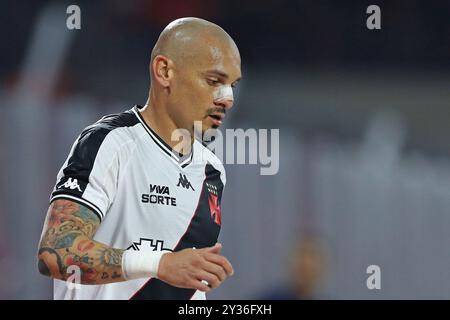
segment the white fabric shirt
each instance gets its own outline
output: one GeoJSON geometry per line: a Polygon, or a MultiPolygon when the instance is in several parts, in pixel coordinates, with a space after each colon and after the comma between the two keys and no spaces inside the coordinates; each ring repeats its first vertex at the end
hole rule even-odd
{"type": "MultiPolygon", "coordinates": [[[[224,167],[216,156],[199,141],[195,140],[191,154],[181,158],[160,138],[147,126],[140,114],[140,106],[136,106],[130,110],[114,115],[106,116],[83,131],[74,144],[67,159],[58,173],[57,182],[51,196],[51,201],[62,198],[74,200],[92,209],[101,219],[101,223],[94,237],[95,240],[115,248],[134,250],[157,250],[176,251],[186,248],[200,248],[214,245],[217,241],[221,225],[221,214],[220,205],[223,189],[226,182],[224,167]]],[[[205,299],[205,294],[199,291],[173,287],[155,278],[146,278],[102,285],[80,285],[80,289],[70,289],[67,282],[54,279],[54,299],[205,299]]]]}

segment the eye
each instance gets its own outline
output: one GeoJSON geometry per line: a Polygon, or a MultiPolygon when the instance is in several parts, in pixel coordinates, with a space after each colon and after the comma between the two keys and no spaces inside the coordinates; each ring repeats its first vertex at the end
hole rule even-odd
{"type": "Polygon", "coordinates": [[[232,89],[233,88],[236,88],[238,86],[240,79],[237,80],[231,84],[232,89]]]}
{"type": "Polygon", "coordinates": [[[207,78],[207,83],[212,86],[216,86],[222,83],[217,79],[215,79],[207,78]]]}

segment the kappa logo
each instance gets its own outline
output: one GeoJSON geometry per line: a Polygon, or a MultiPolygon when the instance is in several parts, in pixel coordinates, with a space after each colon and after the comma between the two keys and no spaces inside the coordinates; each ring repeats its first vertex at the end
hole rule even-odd
{"type": "Polygon", "coordinates": [[[68,178],[68,179],[65,183],[58,186],[57,187],[58,189],[62,188],[66,188],[71,190],[75,190],[76,189],[81,192],[83,192],[82,191],[78,183],[78,180],[73,178],[68,178]]]}
{"type": "Polygon", "coordinates": [[[178,186],[182,185],[181,186],[187,189],[191,188],[194,192],[195,191],[191,184],[188,180],[186,176],[187,175],[182,175],[180,172],[179,181],[177,185],[178,186]]]}

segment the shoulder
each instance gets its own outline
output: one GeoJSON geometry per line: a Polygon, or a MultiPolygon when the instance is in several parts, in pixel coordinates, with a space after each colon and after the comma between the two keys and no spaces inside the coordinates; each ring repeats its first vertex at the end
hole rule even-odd
{"type": "Polygon", "coordinates": [[[129,142],[133,142],[137,137],[136,131],[132,128],[140,123],[135,114],[130,110],[121,113],[108,115],[103,117],[95,123],[85,128],[81,133],[75,145],[75,151],[82,152],[86,157],[97,153],[101,147],[107,149],[111,152],[117,151],[123,145],[129,142]]]}

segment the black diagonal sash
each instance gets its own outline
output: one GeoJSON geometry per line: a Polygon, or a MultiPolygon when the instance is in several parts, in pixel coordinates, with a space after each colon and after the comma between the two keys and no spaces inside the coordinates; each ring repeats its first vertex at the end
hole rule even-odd
{"type": "MultiPolygon", "coordinates": [[[[179,251],[186,248],[202,248],[212,246],[217,242],[221,226],[214,222],[215,218],[212,214],[210,208],[211,190],[212,188],[218,198],[218,205],[220,205],[223,188],[223,184],[220,178],[220,171],[216,170],[212,165],[207,164],[205,168],[205,180],[203,181],[202,190],[200,195],[198,204],[190,223],[185,233],[180,239],[173,251],[179,251]]],[[[148,300],[153,299],[188,300],[193,296],[196,290],[179,288],[172,286],[156,278],[151,278],[130,300],[148,300]]]]}

